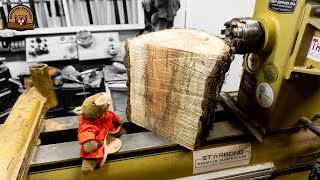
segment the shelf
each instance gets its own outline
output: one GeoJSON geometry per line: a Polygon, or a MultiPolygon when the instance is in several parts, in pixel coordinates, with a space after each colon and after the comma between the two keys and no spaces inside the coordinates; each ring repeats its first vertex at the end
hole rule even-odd
{"type": "Polygon", "coordinates": [[[68,34],[75,33],[81,30],[87,30],[93,32],[99,32],[118,31],[139,30],[143,29],[145,28],[145,24],[141,23],[143,24],[127,24],[107,25],[101,25],[87,26],[67,27],[44,28],[40,28],[32,30],[20,31],[12,30],[8,29],[4,30],[0,30],[0,37],[5,37],[26,36],[46,35],[57,34],[68,34]]]}
{"type": "Polygon", "coordinates": [[[118,24],[98,25],[76,26],[71,26],[70,22],[68,23],[67,19],[70,19],[70,15],[68,12],[64,12],[66,13],[65,17],[67,22],[67,26],[65,27],[57,27],[41,28],[37,28],[33,30],[19,31],[7,29],[3,30],[0,30],[0,38],[3,37],[29,36],[45,35],[60,34],[74,34],[79,31],[82,30],[87,30],[93,32],[107,32],[114,31],[112,32],[119,31],[141,30],[145,28],[145,21],[143,3],[142,5],[143,0],[135,0],[136,8],[137,11],[136,16],[136,21],[131,24],[118,24]]]}

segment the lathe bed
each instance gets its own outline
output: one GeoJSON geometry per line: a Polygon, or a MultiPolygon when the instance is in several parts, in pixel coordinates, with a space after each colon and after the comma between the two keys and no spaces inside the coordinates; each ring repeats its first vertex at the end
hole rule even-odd
{"type": "MultiPolygon", "coordinates": [[[[47,119],[40,136],[42,144],[37,146],[31,162],[28,174],[27,179],[50,179],[54,177],[57,179],[91,179],[95,178],[140,179],[171,179],[192,176],[193,152],[174,143],[167,139],[138,127],[130,122],[126,122],[124,126],[128,133],[120,137],[123,143],[121,150],[115,154],[109,155],[105,165],[92,173],[84,176],[81,172],[81,159],[79,153],[79,145],[76,138],[78,118],[77,116],[47,119]]],[[[272,176],[278,176],[302,171],[311,167],[314,163],[314,159],[308,161],[308,157],[313,157],[319,155],[318,150],[320,146],[316,143],[311,143],[311,139],[317,142],[317,136],[299,127],[287,130],[269,133],[264,139],[263,143],[256,142],[236,117],[219,105],[217,112],[217,122],[207,138],[207,145],[199,147],[199,149],[209,148],[247,142],[252,144],[252,151],[250,164],[264,163],[272,161],[275,165],[275,170],[272,176]],[[304,155],[306,149],[315,151],[312,154],[304,155]],[[301,154],[301,156],[296,156],[296,154],[301,154]]]]}

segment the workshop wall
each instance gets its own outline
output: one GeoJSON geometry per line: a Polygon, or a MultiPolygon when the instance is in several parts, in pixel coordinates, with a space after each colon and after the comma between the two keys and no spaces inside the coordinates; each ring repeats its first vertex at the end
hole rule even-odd
{"type": "MultiPolygon", "coordinates": [[[[185,0],[181,0],[181,7],[179,11],[175,20],[175,27],[180,28],[193,28],[203,30],[216,35],[219,35],[224,23],[236,17],[252,17],[254,9],[255,0],[225,0],[221,1],[205,0],[195,1],[185,0]]],[[[226,81],[221,91],[237,91],[239,87],[242,70],[242,64],[243,60],[241,55],[236,55],[235,59],[231,65],[231,67],[227,75],[226,81]]]]}

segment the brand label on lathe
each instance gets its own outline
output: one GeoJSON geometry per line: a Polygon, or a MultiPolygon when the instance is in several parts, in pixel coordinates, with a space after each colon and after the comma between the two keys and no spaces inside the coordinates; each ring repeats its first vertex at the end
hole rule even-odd
{"type": "Polygon", "coordinates": [[[274,99],[274,96],[273,91],[270,85],[266,83],[260,83],[257,88],[256,91],[256,97],[257,101],[261,106],[265,108],[269,108],[272,104],[274,99]]]}
{"type": "Polygon", "coordinates": [[[269,10],[279,13],[287,13],[291,14],[294,13],[296,6],[298,2],[298,0],[269,0],[269,10]]]}
{"type": "Polygon", "coordinates": [[[320,62],[320,38],[314,36],[312,39],[308,54],[307,53],[307,58],[320,62]]]}
{"type": "Polygon", "coordinates": [[[242,89],[244,93],[250,97],[253,95],[256,87],[257,81],[254,76],[245,70],[243,73],[243,74],[240,85],[241,91],[242,89]]]}
{"type": "Polygon", "coordinates": [[[241,143],[243,144],[238,144],[220,147],[214,148],[195,151],[193,153],[193,174],[201,173],[228,168],[240,166],[249,164],[251,155],[251,144],[249,143],[241,143]]]}
{"type": "Polygon", "coordinates": [[[278,70],[276,66],[272,63],[268,63],[263,69],[264,78],[266,82],[271,83],[275,82],[277,80],[278,74],[278,70]]]}
{"type": "Polygon", "coordinates": [[[246,70],[248,70],[248,72],[253,73],[254,73],[259,69],[260,65],[260,57],[256,54],[250,53],[245,55],[245,63],[246,67],[245,65],[246,70]]]}

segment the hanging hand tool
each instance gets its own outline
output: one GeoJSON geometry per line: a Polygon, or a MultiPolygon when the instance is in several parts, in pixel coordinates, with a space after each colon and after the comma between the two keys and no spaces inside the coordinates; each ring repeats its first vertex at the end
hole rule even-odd
{"type": "Polygon", "coordinates": [[[0,1],[0,14],[3,24],[3,29],[7,28],[7,22],[6,17],[2,3],[2,1],[0,1]]]}
{"type": "Polygon", "coordinates": [[[9,0],[7,0],[7,5],[8,15],[10,13],[11,9],[11,1],[9,0]]]}
{"type": "Polygon", "coordinates": [[[91,11],[90,0],[85,0],[86,2],[87,9],[88,13],[89,19],[90,24],[93,24],[92,12],[91,11]]]}
{"type": "Polygon", "coordinates": [[[128,14],[126,0],[122,0],[123,2],[124,16],[125,20],[125,24],[128,24],[128,14]]]}
{"type": "MultiPolygon", "coordinates": [[[[37,18],[34,4],[34,0],[29,0],[30,7],[32,11],[34,19],[35,26],[36,28],[39,27],[39,26],[37,18]]],[[[19,4],[22,4],[21,1],[22,0],[19,0],[19,4]]],[[[10,0],[7,1],[9,2],[10,0]]]]}
{"type": "Polygon", "coordinates": [[[117,0],[113,0],[114,4],[115,16],[116,24],[120,24],[119,7],[118,9],[118,7],[117,0]]]}
{"type": "Polygon", "coordinates": [[[71,23],[69,14],[69,10],[68,5],[66,0],[62,0],[63,8],[66,22],[66,26],[69,27],[71,26],[71,23]]]}
{"type": "Polygon", "coordinates": [[[50,8],[52,17],[53,27],[57,27],[57,22],[56,17],[57,17],[56,13],[54,0],[50,0],[50,8]]]}

